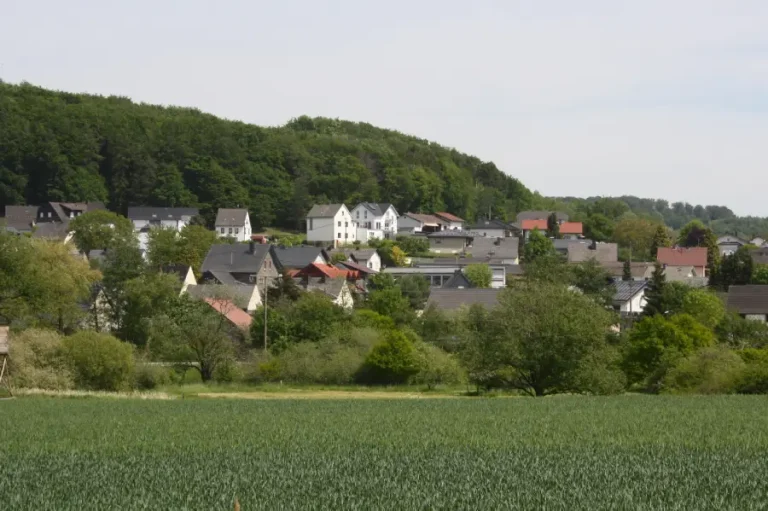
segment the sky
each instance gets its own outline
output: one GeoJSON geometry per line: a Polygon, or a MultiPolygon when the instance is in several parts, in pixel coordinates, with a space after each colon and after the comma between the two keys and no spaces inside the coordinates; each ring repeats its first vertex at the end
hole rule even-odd
{"type": "Polygon", "coordinates": [[[0,0],[0,78],[9,83],[27,82],[59,90],[126,96],[141,102],[195,107],[219,116],[262,125],[280,125],[299,115],[322,116],[365,122],[425,138],[492,162],[533,189],[550,196],[630,195],[728,206],[738,214],[768,216],[768,45],[768,3],[764,0],[603,0],[390,0],[172,1],[0,0]]]}

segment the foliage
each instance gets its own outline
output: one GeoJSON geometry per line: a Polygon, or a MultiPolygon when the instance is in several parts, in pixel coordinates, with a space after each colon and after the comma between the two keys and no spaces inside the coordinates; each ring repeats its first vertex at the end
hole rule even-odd
{"type": "Polygon", "coordinates": [[[597,242],[606,242],[611,240],[612,238],[615,225],[611,219],[604,215],[599,213],[592,214],[583,223],[584,233],[587,238],[597,242]]]}
{"type": "Polygon", "coordinates": [[[645,292],[645,296],[646,304],[643,310],[643,316],[647,317],[666,313],[667,311],[664,299],[664,291],[667,284],[663,269],[660,263],[657,261],[654,266],[654,271],[650,280],[647,285],[645,292]]]}
{"type": "Polygon", "coordinates": [[[69,229],[74,232],[74,240],[79,250],[86,254],[95,249],[110,249],[115,239],[132,237],[133,225],[130,220],[118,214],[105,210],[95,210],[83,214],[73,219],[69,225],[69,229]]]}
{"type": "Polygon", "coordinates": [[[743,318],[736,313],[731,312],[726,314],[717,326],[715,330],[719,342],[738,349],[747,348],[760,348],[768,346],[768,324],[758,321],[750,320],[743,318]]]}
{"type": "Polygon", "coordinates": [[[14,333],[13,341],[10,345],[10,373],[13,379],[12,383],[15,387],[57,390],[63,390],[73,388],[74,384],[73,376],[62,344],[62,337],[56,332],[49,330],[30,329],[19,333],[14,333]]]}
{"type": "Polygon", "coordinates": [[[341,252],[336,252],[332,254],[331,259],[331,263],[334,264],[347,261],[347,256],[345,253],[341,252]]]}
{"type": "Polygon", "coordinates": [[[142,390],[152,390],[167,384],[171,383],[171,374],[169,368],[165,366],[144,363],[136,365],[135,376],[135,388],[142,390]]]}
{"type": "Polygon", "coordinates": [[[383,289],[376,289],[370,292],[366,304],[368,308],[381,315],[390,317],[398,324],[405,324],[410,323],[413,319],[413,313],[409,299],[403,295],[399,287],[391,287],[383,289]]]}
{"type": "Polygon", "coordinates": [[[747,394],[768,394],[768,350],[762,349],[745,349],[737,352],[746,365],[740,377],[736,387],[736,392],[747,394]]]}
{"type": "Polygon", "coordinates": [[[369,383],[380,384],[403,384],[420,371],[418,355],[411,341],[402,333],[398,331],[391,331],[386,334],[381,342],[375,345],[366,358],[360,376],[361,380],[369,383]]]}
{"type": "Polygon", "coordinates": [[[552,212],[547,219],[547,237],[556,239],[560,239],[560,229],[556,213],[552,212]]]}
{"type": "Polygon", "coordinates": [[[622,280],[625,281],[631,281],[633,278],[631,270],[631,265],[629,260],[625,261],[624,261],[622,269],[622,280]]]}
{"type": "Polygon", "coordinates": [[[658,225],[650,243],[650,254],[651,260],[655,260],[657,256],[659,248],[669,247],[672,246],[672,240],[667,227],[663,225],[658,225]]]}
{"type": "Polygon", "coordinates": [[[714,287],[727,291],[731,285],[742,285],[751,284],[753,277],[753,260],[747,247],[741,247],[734,253],[723,257],[716,269],[710,277],[710,284],[714,287]]]}
{"type": "Polygon", "coordinates": [[[586,295],[593,298],[600,304],[606,307],[611,307],[613,302],[613,297],[615,293],[615,288],[613,284],[611,274],[599,263],[594,258],[587,261],[573,265],[572,269],[573,281],[573,285],[580,290],[586,295]]]}
{"type": "Polygon", "coordinates": [[[431,389],[438,385],[448,385],[459,384],[465,381],[465,375],[463,370],[457,360],[451,355],[445,352],[436,346],[425,343],[416,343],[416,352],[418,372],[411,377],[409,381],[411,384],[424,385],[431,389]]]}
{"type": "Polygon", "coordinates": [[[683,312],[685,299],[688,294],[694,290],[690,286],[683,282],[677,281],[667,282],[664,286],[662,294],[662,307],[666,316],[683,312]]]}
{"type": "Polygon", "coordinates": [[[629,217],[619,219],[612,232],[612,240],[618,244],[621,248],[631,249],[632,261],[650,261],[655,260],[657,246],[668,246],[671,242],[666,228],[654,221],[645,218],[629,217]]]}
{"type": "Polygon", "coordinates": [[[464,269],[464,273],[473,286],[479,288],[490,288],[492,280],[492,272],[490,267],[486,264],[470,264],[464,269]]]}
{"type": "Polygon", "coordinates": [[[424,253],[429,252],[430,248],[428,239],[424,237],[398,235],[396,239],[396,245],[408,255],[424,253]]]}
{"type": "Polygon", "coordinates": [[[434,345],[449,353],[454,353],[458,350],[460,343],[460,337],[457,330],[460,328],[460,318],[458,321],[455,316],[450,316],[438,308],[433,306],[429,306],[423,312],[414,325],[415,330],[425,343],[434,345]]]}
{"type": "MultiPolygon", "coordinates": [[[[557,254],[553,253],[542,257],[539,257],[525,266],[525,279],[530,281],[556,283],[566,285],[571,285],[573,281],[573,266],[567,263],[565,259],[557,254]]],[[[515,285],[515,281],[511,280],[506,284],[510,287],[515,285]]]]}
{"type": "MultiPolygon", "coordinates": [[[[209,230],[203,226],[190,224],[184,227],[179,234],[175,229],[156,228],[150,231],[147,249],[148,261],[151,268],[159,270],[165,266],[178,264],[192,267],[195,274],[199,277],[202,264],[211,246],[217,243],[226,243],[227,239],[219,239],[215,232],[209,230]]],[[[234,242],[230,238],[229,242],[234,242]]]]}
{"type": "Polygon", "coordinates": [[[764,264],[755,264],[753,269],[753,273],[751,281],[752,284],[761,285],[768,285],[768,265],[764,264]]]}
{"type": "Polygon", "coordinates": [[[684,247],[706,247],[708,252],[707,266],[711,268],[715,267],[719,261],[719,249],[717,245],[717,237],[711,229],[703,224],[700,220],[693,220],[684,226],[680,231],[678,238],[678,245],[684,247]]]}
{"type": "Polygon", "coordinates": [[[745,369],[745,364],[739,356],[729,349],[722,347],[714,347],[700,350],[693,354],[679,360],[664,378],[663,385],[664,392],[707,394],[720,394],[731,393],[735,391],[745,369]]]}
{"type": "Polygon", "coordinates": [[[122,299],[123,307],[120,326],[118,333],[119,337],[138,346],[145,346],[150,336],[151,318],[161,314],[170,314],[171,309],[176,305],[178,293],[178,281],[176,276],[159,273],[149,273],[128,281],[124,284],[124,293],[122,299]]]}
{"type": "Polygon", "coordinates": [[[714,294],[705,290],[693,289],[687,292],[683,300],[682,307],[682,312],[689,315],[708,328],[713,329],[722,321],[725,316],[725,307],[722,301],[714,294]]]}
{"type": "Polygon", "coordinates": [[[397,280],[397,286],[404,297],[408,299],[410,307],[414,310],[423,310],[430,293],[430,284],[423,276],[417,275],[406,275],[397,280]]]}
{"type": "Polygon", "coordinates": [[[543,234],[536,229],[530,232],[528,239],[525,242],[523,248],[523,258],[526,264],[535,262],[538,258],[553,255],[555,252],[553,242],[543,234]]]}
{"type": "Polygon", "coordinates": [[[107,334],[85,331],[66,337],[63,341],[63,347],[65,355],[72,369],[76,385],[80,388],[115,391],[129,388],[133,382],[134,366],[133,350],[131,346],[107,334]]]}

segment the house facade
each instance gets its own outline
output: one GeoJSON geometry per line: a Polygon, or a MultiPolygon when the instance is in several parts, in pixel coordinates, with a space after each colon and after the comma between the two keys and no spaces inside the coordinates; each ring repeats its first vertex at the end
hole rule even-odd
{"type": "Polygon", "coordinates": [[[636,315],[641,313],[646,305],[645,292],[647,285],[645,281],[637,281],[631,280],[629,281],[618,281],[614,283],[616,291],[613,298],[613,306],[616,311],[623,315],[636,315]]]}
{"type": "Polygon", "coordinates": [[[464,230],[465,221],[461,218],[457,216],[447,212],[438,212],[433,215],[443,222],[443,228],[450,230],[464,230]]]}
{"type": "Polygon", "coordinates": [[[434,215],[415,213],[408,212],[398,218],[398,232],[411,234],[420,233],[428,233],[442,230],[443,226],[443,221],[434,215]]]}
{"type": "Polygon", "coordinates": [[[473,235],[466,231],[453,231],[448,230],[444,231],[440,231],[428,234],[427,237],[429,241],[431,251],[438,253],[460,253],[465,251],[471,244],[473,239],[473,235]]]}
{"type": "Polygon", "coordinates": [[[353,220],[361,230],[367,231],[365,239],[358,237],[362,242],[366,242],[371,239],[379,239],[390,238],[394,239],[398,232],[398,214],[393,205],[389,203],[374,203],[364,202],[357,205],[351,212],[353,220]]]}
{"type": "Polygon", "coordinates": [[[727,299],[727,308],[732,311],[747,319],[765,322],[768,320],[768,285],[733,285],[729,287],[727,299]]]}
{"type": "Polygon", "coordinates": [[[171,229],[180,232],[183,228],[191,223],[193,217],[197,216],[199,212],[197,208],[173,208],[151,207],[129,207],[127,216],[134,226],[134,230],[138,232],[139,247],[142,251],[146,251],[148,245],[150,229],[159,228],[171,229]]]}
{"type": "Polygon", "coordinates": [[[727,235],[718,238],[717,241],[719,252],[721,256],[730,255],[734,254],[739,248],[750,243],[747,241],[735,236],[727,235]]]}
{"type": "Polygon", "coordinates": [[[467,228],[469,232],[476,237],[501,238],[508,236],[509,229],[508,225],[503,221],[495,219],[489,220],[480,220],[467,228]]]}
{"type": "Polygon", "coordinates": [[[358,227],[352,218],[349,209],[343,204],[324,204],[322,205],[314,205],[307,215],[306,222],[307,241],[313,243],[319,242],[339,246],[353,243],[357,238],[357,231],[358,227]]]}
{"type": "Polygon", "coordinates": [[[201,267],[201,271],[203,275],[202,281],[215,282],[226,285],[243,284],[258,285],[263,292],[279,275],[278,266],[275,259],[273,246],[252,242],[248,244],[233,244],[213,245],[209,251],[201,267]]]}
{"type": "Polygon", "coordinates": [[[215,231],[220,238],[233,238],[240,242],[245,242],[250,241],[252,233],[248,210],[244,209],[233,209],[219,208],[215,223],[215,231]]]}
{"type": "Polygon", "coordinates": [[[706,277],[707,255],[707,248],[703,247],[691,247],[687,248],[679,247],[658,247],[657,260],[665,267],[672,267],[677,266],[692,267],[697,277],[706,277]]]}

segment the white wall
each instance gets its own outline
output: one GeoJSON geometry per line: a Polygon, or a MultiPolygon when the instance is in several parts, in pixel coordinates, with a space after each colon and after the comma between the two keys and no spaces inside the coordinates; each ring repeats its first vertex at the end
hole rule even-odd
{"type": "Polygon", "coordinates": [[[394,210],[391,206],[380,216],[375,216],[363,205],[359,203],[351,212],[352,219],[361,227],[374,232],[374,234],[369,234],[369,239],[373,236],[382,239],[388,234],[392,237],[396,236],[398,228],[398,218],[394,210]]]}
{"type": "Polygon", "coordinates": [[[630,313],[630,311],[635,314],[642,312],[646,304],[646,300],[643,292],[636,293],[632,300],[622,303],[620,307],[620,313],[630,313]]]}
{"type": "Polygon", "coordinates": [[[252,233],[251,226],[248,213],[246,214],[245,221],[243,225],[235,227],[216,225],[215,230],[219,238],[231,237],[241,242],[250,241],[250,237],[252,233]]]}
{"type": "Polygon", "coordinates": [[[470,232],[474,235],[478,237],[483,237],[498,238],[505,237],[506,233],[504,229],[492,229],[474,229],[470,232]]]}
{"type": "Polygon", "coordinates": [[[307,218],[307,241],[312,242],[325,242],[332,243],[336,246],[353,243],[357,238],[357,225],[352,219],[349,211],[346,206],[342,206],[333,218],[329,217],[316,218],[307,218]]]}

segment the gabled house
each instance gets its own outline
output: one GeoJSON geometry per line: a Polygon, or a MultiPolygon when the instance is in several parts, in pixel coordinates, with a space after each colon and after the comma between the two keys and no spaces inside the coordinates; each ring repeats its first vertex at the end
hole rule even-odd
{"type": "Polygon", "coordinates": [[[262,295],[258,285],[254,284],[247,285],[238,282],[236,283],[224,285],[220,284],[205,284],[191,285],[186,288],[186,292],[192,297],[199,299],[225,300],[233,303],[239,308],[249,313],[253,312],[262,305],[262,295]]]}
{"type": "Polygon", "coordinates": [[[467,248],[471,245],[474,238],[472,234],[466,231],[456,231],[446,230],[431,233],[427,235],[429,242],[431,251],[438,253],[458,253],[465,252],[467,248]]]}
{"type": "Polygon", "coordinates": [[[721,256],[730,255],[734,253],[741,247],[750,243],[736,236],[726,235],[727,236],[722,236],[717,239],[717,243],[719,251],[721,256]]]}
{"type": "Polygon", "coordinates": [[[349,209],[343,204],[323,204],[313,206],[307,215],[306,220],[307,241],[311,243],[319,242],[336,246],[353,243],[357,238],[357,225],[352,218],[349,209]]]}
{"type": "MultiPolygon", "coordinates": [[[[632,262],[630,265],[630,272],[633,280],[638,281],[642,281],[649,280],[652,276],[654,269],[654,264],[649,262],[632,262]]],[[[613,262],[601,263],[601,266],[607,270],[614,279],[623,279],[624,263],[618,261],[613,262]]]]}
{"type": "Polygon", "coordinates": [[[5,224],[7,228],[11,228],[15,230],[19,233],[31,233],[37,221],[38,210],[39,206],[19,206],[9,205],[5,207],[5,224]]]}
{"type": "Polygon", "coordinates": [[[732,311],[747,319],[765,322],[768,318],[768,285],[733,285],[729,287],[727,298],[727,308],[732,311]]]}
{"type": "MultiPolygon", "coordinates": [[[[191,266],[180,264],[174,264],[172,265],[166,265],[161,268],[161,272],[167,274],[175,276],[178,279],[181,286],[179,295],[184,294],[189,286],[196,286],[198,283],[191,266]]],[[[89,259],[90,261],[92,256],[89,252],[89,259]]],[[[91,251],[92,253],[97,251],[91,251]]]]}
{"type": "Polygon", "coordinates": [[[467,289],[475,287],[462,270],[456,270],[453,276],[440,287],[446,289],[467,289]]]}
{"type": "MultiPolygon", "coordinates": [[[[559,221],[559,230],[560,236],[564,239],[579,239],[583,233],[583,224],[580,222],[575,222],[559,221]]],[[[521,229],[526,240],[529,236],[529,233],[534,230],[538,230],[543,233],[546,233],[548,229],[548,219],[531,219],[521,221],[521,229]]]]}
{"type": "Polygon", "coordinates": [[[468,227],[468,231],[477,237],[502,238],[506,237],[509,232],[509,227],[506,222],[497,219],[485,220],[481,219],[468,227]]]}
{"type": "Polygon", "coordinates": [[[571,250],[570,246],[577,245],[582,245],[588,247],[594,244],[593,240],[585,239],[552,239],[555,251],[560,254],[567,257],[568,251],[571,250]]]}
{"type": "Polygon", "coordinates": [[[378,253],[375,249],[355,249],[345,248],[343,249],[334,249],[329,253],[332,255],[336,253],[342,253],[347,256],[347,260],[357,263],[370,269],[378,273],[381,269],[381,259],[378,253]]]}
{"type": "Polygon", "coordinates": [[[491,309],[498,305],[501,290],[497,289],[490,289],[472,288],[468,289],[450,288],[443,289],[433,289],[427,302],[426,308],[433,307],[444,312],[451,313],[476,304],[491,309]]]}
{"type": "Polygon", "coordinates": [[[331,258],[324,248],[309,246],[294,246],[290,247],[278,246],[273,249],[275,261],[281,271],[285,271],[294,269],[296,270],[304,268],[313,263],[329,265],[331,258]]]}
{"type": "Polygon", "coordinates": [[[398,232],[409,234],[422,233],[429,233],[442,230],[443,228],[443,220],[433,215],[416,213],[412,213],[408,212],[398,218],[398,232]]]}
{"type": "Polygon", "coordinates": [[[438,212],[433,215],[443,222],[444,229],[453,230],[463,230],[465,222],[462,218],[447,212],[438,212]]]}
{"type": "Polygon", "coordinates": [[[503,264],[512,265],[519,264],[519,238],[515,237],[503,237],[497,238],[479,237],[475,237],[472,242],[472,246],[467,249],[472,254],[473,258],[481,259],[485,258],[489,261],[499,262],[503,264]]]}
{"type": "MultiPolygon", "coordinates": [[[[527,211],[523,211],[517,214],[516,221],[519,224],[526,220],[547,220],[552,213],[552,211],[538,210],[531,210],[527,211]]],[[[557,221],[561,223],[569,221],[569,216],[566,212],[555,211],[557,221]]]]}
{"type": "Polygon", "coordinates": [[[614,243],[594,242],[590,244],[582,243],[572,243],[568,245],[567,250],[568,263],[580,263],[590,260],[594,260],[601,264],[608,263],[614,263],[618,262],[618,245],[614,243]]]}
{"type": "Polygon", "coordinates": [[[750,242],[750,244],[755,246],[759,248],[765,247],[768,242],[764,239],[761,237],[754,237],[750,242]]]}
{"type": "Polygon", "coordinates": [[[378,203],[362,202],[355,207],[351,212],[352,217],[360,229],[367,231],[366,237],[359,236],[360,241],[365,242],[372,239],[394,238],[398,232],[398,213],[392,204],[388,203],[378,203]]]}
{"type": "Polygon", "coordinates": [[[646,305],[645,290],[648,282],[642,281],[623,281],[619,280],[614,283],[615,291],[613,298],[613,306],[616,311],[623,315],[636,315],[641,313],[646,305]]]}
{"type": "Polygon", "coordinates": [[[692,287],[707,287],[709,279],[699,274],[694,266],[666,266],[664,269],[664,274],[667,282],[680,282],[692,287]]]}
{"type": "Polygon", "coordinates": [[[473,264],[485,264],[489,266],[492,274],[491,287],[496,289],[506,287],[507,275],[517,275],[521,274],[519,265],[512,265],[504,264],[497,260],[489,260],[485,258],[470,258],[457,257],[453,258],[436,258],[428,262],[420,262],[411,267],[393,267],[385,268],[382,272],[392,275],[396,280],[400,277],[408,275],[420,275],[429,282],[431,287],[443,287],[455,274],[456,270],[462,270],[467,266],[473,264]]]}
{"type": "Polygon", "coordinates": [[[6,226],[12,228],[21,233],[32,233],[33,237],[62,240],[67,240],[69,236],[69,221],[87,212],[105,209],[104,203],[98,202],[48,202],[38,206],[6,206],[5,210],[6,226]]]}
{"type": "Polygon", "coordinates": [[[257,285],[263,290],[269,287],[279,274],[278,267],[275,261],[274,250],[272,246],[252,242],[248,244],[234,244],[212,245],[201,267],[202,281],[206,282],[217,282],[221,284],[233,284],[237,283],[257,285]]]}
{"type": "Polygon", "coordinates": [[[658,247],[657,259],[664,267],[677,266],[692,266],[698,276],[702,277],[706,276],[707,256],[707,248],[703,247],[689,247],[691,248],[676,247],[672,248],[668,247],[658,247]]]}
{"type": "Polygon", "coordinates": [[[219,208],[215,222],[215,231],[220,238],[228,237],[233,238],[240,242],[250,241],[251,237],[251,227],[248,210],[244,209],[233,209],[219,208]]]}
{"type": "Polygon", "coordinates": [[[197,216],[199,212],[197,208],[174,208],[152,207],[128,207],[127,218],[134,224],[134,230],[138,233],[139,247],[142,251],[146,251],[149,239],[149,231],[154,228],[161,228],[170,229],[180,232],[185,226],[190,224],[193,217],[197,216]]]}

